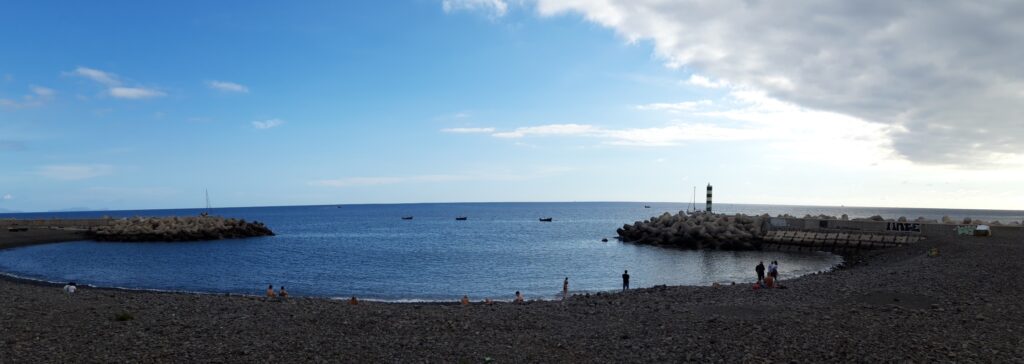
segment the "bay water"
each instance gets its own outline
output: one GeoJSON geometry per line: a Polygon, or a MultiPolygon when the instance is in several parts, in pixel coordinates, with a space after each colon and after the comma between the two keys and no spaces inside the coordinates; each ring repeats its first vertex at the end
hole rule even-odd
{"type": "MultiPolygon", "coordinates": [[[[760,252],[688,251],[617,242],[615,228],[667,212],[686,210],[688,204],[629,202],[572,202],[568,203],[450,203],[217,208],[211,214],[265,222],[277,236],[218,241],[174,243],[107,243],[84,241],[39,245],[0,251],[0,272],[25,278],[111,287],[215,293],[262,294],[268,285],[285,286],[292,295],[401,301],[445,301],[459,298],[509,300],[519,290],[529,299],[553,299],[559,296],[564,278],[568,276],[572,293],[620,290],[623,270],[630,270],[631,286],[728,284],[754,282],[754,266],[760,261],[779,260],[782,280],[829,269],[843,260],[827,252],[760,252]],[[554,218],[552,222],[540,222],[541,216],[554,218]]],[[[715,206],[716,212],[753,214],[832,215],[939,218],[948,216],[1019,222],[1024,216],[1020,211],[915,209],[721,204],[715,206]]],[[[153,216],[195,216],[204,210],[196,209],[3,214],[0,218],[67,218],[153,216]]]]}

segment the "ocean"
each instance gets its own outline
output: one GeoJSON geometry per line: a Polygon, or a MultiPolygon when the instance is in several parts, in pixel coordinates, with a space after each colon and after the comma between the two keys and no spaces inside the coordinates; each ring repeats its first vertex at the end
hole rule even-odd
{"type": "MultiPolygon", "coordinates": [[[[25,278],[111,287],[213,293],[262,294],[268,284],[287,287],[291,295],[395,301],[448,301],[467,295],[473,300],[509,300],[517,290],[529,299],[553,299],[559,296],[564,278],[568,276],[572,294],[620,290],[623,270],[629,270],[632,288],[659,285],[703,285],[753,282],[753,267],[760,261],[779,260],[782,280],[829,269],[842,261],[840,257],[826,252],[749,252],[687,251],[617,242],[614,229],[637,220],[686,209],[687,204],[630,202],[572,202],[568,203],[460,203],[301,206],[212,209],[211,214],[262,221],[278,234],[272,237],[185,243],[105,243],[86,241],[39,245],[0,251],[0,272],[25,278]],[[540,217],[553,217],[553,222],[539,222],[540,217]],[[455,221],[455,216],[467,216],[467,221],[455,221]]],[[[1024,220],[1023,211],[874,208],[717,204],[716,212],[753,214],[834,215],[925,218],[968,217],[1007,222],[1024,220]]],[[[65,218],[198,215],[201,209],[0,214],[0,218],[65,218]]]]}

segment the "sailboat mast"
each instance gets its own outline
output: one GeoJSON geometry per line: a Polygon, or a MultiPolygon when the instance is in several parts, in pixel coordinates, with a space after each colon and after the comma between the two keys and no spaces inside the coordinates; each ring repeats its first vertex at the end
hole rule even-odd
{"type": "Polygon", "coordinates": [[[690,211],[695,211],[695,192],[696,188],[697,187],[693,186],[693,194],[691,199],[691,203],[689,207],[690,211]]]}

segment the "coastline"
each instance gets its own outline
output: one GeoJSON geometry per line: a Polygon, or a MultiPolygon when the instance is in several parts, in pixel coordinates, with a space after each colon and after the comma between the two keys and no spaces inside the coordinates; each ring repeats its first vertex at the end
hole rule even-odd
{"type": "Polygon", "coordinates": [[[73,241],[88,240],[85,230],[58,229],[52,228],[30,228],[26,231],[14,232],[10,232],[5,228],[0,230],[0,250],[33,245],[73,241]]]}
{"type": "Polygon", "coordinates": [[[1021,229],[996,229],[990,238],[943,234],[916,244],[869,253],[832,272],[782,280],[789,289],[751,291],[750,285],[712,287],[660,286],[619,293],[572,297],[569,301],[537,301],[518,304],[500,302],[490,305],[362,302],[354,307],[343,301],[319,298],[297,298],[279,301],[250,296],[154,292],[85,287],[69,299],[56,286],[0,279],[0,306],[4,307],[0,332],[0,356],[14,362],[107,361],[173,362],[178,361],[458,361],[571,362],[708,361],[746,362],[783,361],[1020,361],[1024,356],[1018,337],[1024,306],[1017,297],[1024,286],[1012,273],[1024,256],[1021,229]],[[940,257],[927,257],[930,248],[939,248],[940,257]]]}

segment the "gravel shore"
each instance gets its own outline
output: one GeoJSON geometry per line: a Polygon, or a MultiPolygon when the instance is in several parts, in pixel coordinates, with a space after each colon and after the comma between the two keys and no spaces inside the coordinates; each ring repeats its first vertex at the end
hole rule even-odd
{"type": "Polygon", "coordinates": [[[748,285],[714,287],[652,287],[619,294],[576,296],[565,302],[498,303],[491,305],[361,303],[354,306],[342,301],[308,298],[271,301],[254,297],[146,292],[83,288],[68,298],[59,287],[0,278],[0,363],[79,362],[519,362],[934,362],[1024,362],[1024,282],[1014,274],[1024,266],[1024,238],[1020,228],[1001,228],[988,238],[959,237],[950,232],[912,245],[872,252],[840,270],[783,281],[788,289],[754,290],[748,285]],[[929,248],[939,248],[939,257],[928,257],[929,248]]]}

